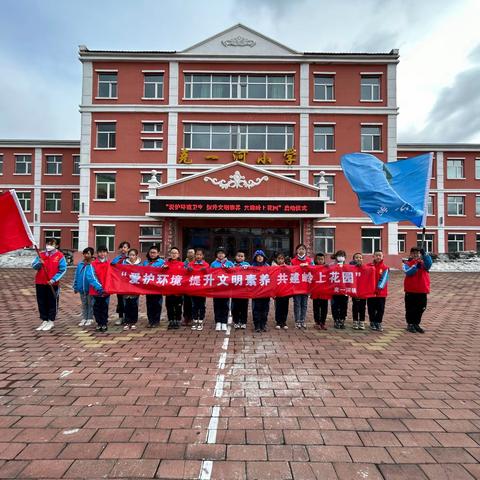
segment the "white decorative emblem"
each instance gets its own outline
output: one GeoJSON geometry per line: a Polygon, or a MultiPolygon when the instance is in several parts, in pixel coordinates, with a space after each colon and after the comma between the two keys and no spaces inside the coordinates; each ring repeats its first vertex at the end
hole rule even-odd
{"type": "Polygon", "coordinates": [[[241,36],[237,36],[237,37],[231,39],[225,40],[220,43],[222,43],[224,47],[243,47],[247,46],[249,47],[253,47],[257,44],[256,43],[255,41],[241,36]]]}
{"type": "Polygon", "coordinates": [[[268,176],[259,177],[254,180],[253,179],[247,180],[244,175],[241,175],[239,171],[235,171],[234,174],[229,176],[230,180],[221,179],[206,177],[204,179],[205,183],[209,181],[214,185],[218,186],[222,189],[226,190],[232,188],[238,189],[243,188],[251,189],[259,185],[264,181],[268,181],[268,176]]]}

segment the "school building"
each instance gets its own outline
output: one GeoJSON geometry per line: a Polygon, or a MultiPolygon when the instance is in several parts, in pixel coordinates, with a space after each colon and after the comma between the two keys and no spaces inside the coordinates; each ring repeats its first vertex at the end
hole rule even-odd
{"type": "Polygon", "coordinates": [[[410,246],[417,243],[418,228],[402,222],[376,226],[359,210],[357,201],[340,168],[340,155],[357,151],[372,153],[383,161],[394,161],[431,151],[434,155],[427,233],[428,248],[435,253],[480,249],[480,145],[397,144],[397,117],[396,72],[399,56],[397,49],[386,53],[344,53],[298,52],[240,24],[181,51],[100,51],[81,46],[78,54],[83,67],[80,141],[0,141],[0,189],[16,188],[36,237],[42,245],[46,236],[59,237],[63,248],[75,250],[105,243],[112,251],[121,240],[127,240],[145,252],[151,244],[159,244],[164,251],[174,244],[184,250],[190,246],[204,246],[209,253],[222,244],[230,254],[242,247],[249,255],[260,245],[269,255],[278,250],[290,252],[299,241],[307,244],[311,251],[331,253],[340,248],[350,253],[360,250],[367,254],[380,247],[391,257],[403,256],[410,246]]]}

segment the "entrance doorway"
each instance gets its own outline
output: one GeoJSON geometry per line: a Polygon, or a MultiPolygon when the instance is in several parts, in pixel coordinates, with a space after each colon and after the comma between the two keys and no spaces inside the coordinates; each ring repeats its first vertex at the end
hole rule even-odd
{"type": "Polygon", "coordinates": [[[269,262],[276,252],[283,252],[287,255],[291,255],[293,236],[293,229],[289,228],[268,228],[228,227],[216,227],[214,228],[183,228],[183,245],[184,249],[191,247],[200,247],[204,248],[206,257],[208,261],[213,260],[215,255],[215,249],[220,246],[224,247],[229,258],[233,259],[236,251],[241,250],[245,251],[247,261],[251,261],[255,250],[260,249],[264,250],[267,256],[269,262]]]}

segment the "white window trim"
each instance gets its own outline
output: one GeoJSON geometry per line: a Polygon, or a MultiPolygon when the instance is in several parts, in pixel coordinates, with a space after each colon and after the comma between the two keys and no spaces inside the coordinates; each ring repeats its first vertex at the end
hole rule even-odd
{"type": "Polygon", "coordinates": [[[360,99],[360,102],[365,103],[380,103],[384,101],[383,99],[369,100],[364,100],[360,99]]]}
{"type": "Polygon", "coordinates": [[[373,75],[382,75],[385,73],[383,72],[360,72],[359,74],[364,76],[373,75]]]}
{"type": "Polygon", "coordinates": [[[141,97],[141,100],[156,101],[165,100],[165,97],[141,97]]]}
{"type": "Polygon", "coordinates": [[[99,120],[95,120],[95,123],[117,123],[117,120],[105,120],[101,119],[99,120]]]}
{"type": "MultiPolygon", "coordinates": [[[[363,126],[383,126],[384,124],[385,123],[376,122],[378,123],[370,122],[361,122],[360,125],[363,126]]],[[[407,158],[409,157],[404,157],[407,158]]]]}
{"type": "Polygon", "coordinates": [[[161,70],[142,70],[142,73],[165,73],[165,70],[163,69],[161,70]]]}
{"type": "Polygon", "coordinates": [[[118,69],[95,69],[95,72],[100,73],[118,73],[118,69]]]}
{"type": "Polygon", "coordinates": [[[224,124],[228,125],[247,124],[275,125],[277,124],[284,125],[295,125],[298,123],[294,121],[284,121],[286,122],[278,121],[233,121],[211,120],[213,121],[205,120],[182,120],[182,123],[199,124],[224,124]]]}
{"type": "Polygon", "coordinates": [[[266,74],[287,75],[294,75],[299,73],[296,70],[288,71],[277,71],[275,70],[271,71],[261,70],[263,71],[251,70],[182,70],[182,74],[212,74],[212,75],[225,73],[232,74],[246,74],[261,75],[266,74]]]}
{"type": "Polygon", "coordinates": [[[97,100],[118,100],[119,97],[118,96],[116,97],[101,97],[95,96],[97,97],[93,97],[97,100]]]}
{"type": "MultiPolygon", "coordinates": [[[[141,195],[140,196],[139,203],[149,203],[149,200],[142,200],[141,195]]],[[[140,194],[145,193],[149,194],[148,193],[148,191],[149,190],[141,189],[139,190],[140,194]]]]}

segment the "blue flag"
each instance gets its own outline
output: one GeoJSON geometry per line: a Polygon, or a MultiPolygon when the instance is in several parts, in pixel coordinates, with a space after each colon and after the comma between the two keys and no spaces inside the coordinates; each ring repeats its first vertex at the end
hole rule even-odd
{"type": "Polygon", "coordinates": [[[401,221],[409,221],[418,227],[424,227],[426,222],[427,206],[433,154],[429,153],[408,159],[395,162],[384,163],[373,155],[364,153],[352,153],[341,156],[341,164],[346,177],[359,200],[359,206],[372,220],[376,224],[401,221]]]}

